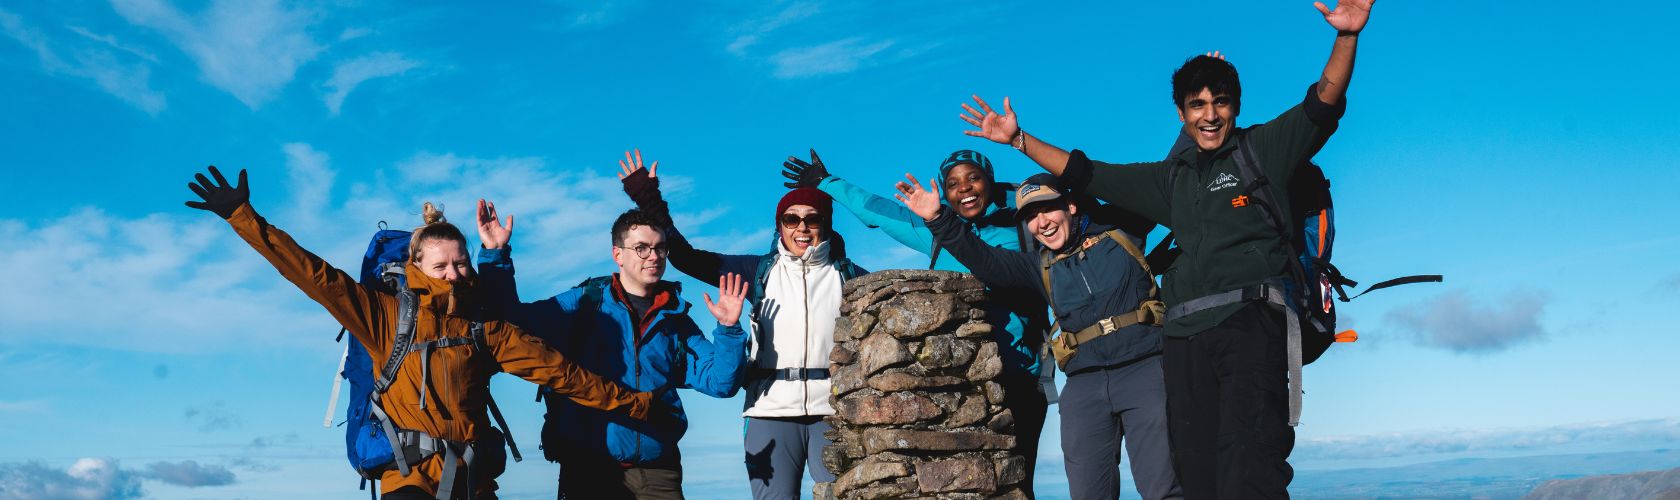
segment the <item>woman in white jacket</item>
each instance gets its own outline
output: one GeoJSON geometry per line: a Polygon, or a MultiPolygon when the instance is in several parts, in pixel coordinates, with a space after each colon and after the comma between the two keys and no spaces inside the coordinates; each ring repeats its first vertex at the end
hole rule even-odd
{"type": "MultiPolygon", "coordinates": [[[[667,238],[672,266],[701,282],[713,283],[724,271],[752,277],[748,298],[752,306],[749,370],[742,382],[746,391],[745,459],[754,499],[799,499],[801,476],[808,470],[814,482],[832,482],[836,477],[821,464],[821,451],[829,443],[824,433],[829,427],[822,417],[835,414],[830,404],[829,358],[845,280],[867,273],[845,257],[843,241],[830,225],[833,201],[827,194],[809,187],[790,190],[778,203],[775,214],[776,237],[771,252],[763,255],[725,255],[693,248],[672,224],[667,238]]],[[[669,219],[669,210],[658,191],[657,161],[644,170],[639,152],[620,163],[624,191],[643,211],[669,219]]]]}

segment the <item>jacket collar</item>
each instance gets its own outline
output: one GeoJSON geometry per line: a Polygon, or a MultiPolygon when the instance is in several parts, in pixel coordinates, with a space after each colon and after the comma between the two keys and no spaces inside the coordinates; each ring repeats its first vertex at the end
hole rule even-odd
{"type": "Polygon", "coordinates": [[[444,280],[430,277],[413,264],[405,264],[405,278],[408,288],[418,293],[420,307],[454,316],[462,316],[472,302],[473,292],[477,274],[469,276],[455,285],[444,280]]]}
{"type": "Polygon", "coordinates": [[[833,247],[832,240],[826,239],[822,242],[807,249],[803,257],[796,257],[785,246],[778,236],[776,244],[776,248],[779,255],[789,260],[803,263],[808,266],[820,266],[829,264],[831,260],[830,252],[833,247]]]}

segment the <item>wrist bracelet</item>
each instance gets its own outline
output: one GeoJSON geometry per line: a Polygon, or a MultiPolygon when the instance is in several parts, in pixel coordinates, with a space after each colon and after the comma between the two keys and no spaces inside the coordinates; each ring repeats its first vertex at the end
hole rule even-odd
{"type": "Polygon", "coordinates": [[[1024,152],[1025,138],[1025,134],[1024,129],[1018,128],[1014,138],[1012,139],[1011,144],[1013,148],[1024,152]]]}

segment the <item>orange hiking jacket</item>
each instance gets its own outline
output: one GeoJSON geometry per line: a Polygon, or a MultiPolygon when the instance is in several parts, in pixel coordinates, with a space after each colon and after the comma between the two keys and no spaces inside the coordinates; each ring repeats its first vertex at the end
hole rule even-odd
{"type": "MultiPolygon", "coordinates": [[[[354,278],[299,246],[288,234],[268,224],[248,203],[239,207],[228,220],[237,233],[285,277],[323,307],[367,348],[375,367],[382,366],[388,356],[398,318],[398,301],[394,295],[377,292],[356,282],[354,278]]],[[[381,397],[383,407],[398,428],[423,432],[439,439],[471,441],[478,425],[488,425],[486,412],[488,381],[495,370],[472,359],[475,349],[471,344],[432,351],[426,407],[420,407],[423,356],[418,351],[405,357],[389,390],[381,397]]],[[[485,321],[486,344],[503,371],[547,387],[585,407],[624,412],[637,419],[647,419],[653,394],[632,391],[579,367],[511,323],[485,321]]],[[[469,284],[464,290],[427,276],[411,264],[406,268],[408,286],[420,296],[413,344],[448,336],[468,336],[472,319],[462,316],[471,297],[469,284]]],[[[442,453],[415,464],[407,478],[394,469],[383,473],[381,493],[413,485],[435,494],[444,467],[442,453]]]]}

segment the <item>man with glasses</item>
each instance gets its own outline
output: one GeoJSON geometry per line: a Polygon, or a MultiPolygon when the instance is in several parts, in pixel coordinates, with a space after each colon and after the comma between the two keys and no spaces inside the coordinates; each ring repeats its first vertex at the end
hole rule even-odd
{"type": "Polygon", "coordinates": [[[479,201],[478,217],[484,248],[478,256],[481,285],[485,291],[488,312],[519,325],[588,370],[636,390],[652,392],[675,413],[645,423],[577,405],[565,397],[548,397],[542,440],[545,457],[560,464],[559,497],[598,499],[641,498],[682,498],[679,441],[688,426],[676,388],[689,388],[713,397],[726,398],[734,396],[746,357],[746,334],[738,322],[747,288],[739,273],[714,278],[721,296],[715,304],[707,293],[702,298],[718,324],[709,341],[688,314],[691,304],[679,298],[680,284],[662,280],[670,247],[665,240],[669,225],[650,213],[634,209],[621,214],[611,227],[612,257],[618,269],[613,275],[593,278],[557,296],[524,304],[518,300],[509,245],[513,217],[503,226],[492,204],[479,201]]]}
{"type": "MultiPolygon", "coordinates": [[[[687,275],[708,283],[727,272],[751,277],[747,301],[751,303],[753,331],[749,366],[745,379],[745,461],[754,499],[800,499],[801,477],[808,471],[814,482],[832,482],[836,476],[821,465],[821,451],[829,442],[823,434],[829,427],[822,418],[835,413],[829,402],[831,390],[828,368],[844,281],[867,273],[845,257],[843,242],[831,226],[832,200],[827,194],[807,186],[789,191],[779,202],[775,214],[776,235],[770,253],[759,255],[724,255],[693,248],[675,227],[668,233],[672,264],[687,275]]],[[[644,170],[639,153],[634,157],[627,153],[619,174],[627,194],[643,210],[668,220],[669,211],[658,190],[657,161],[644,170]]]]}

